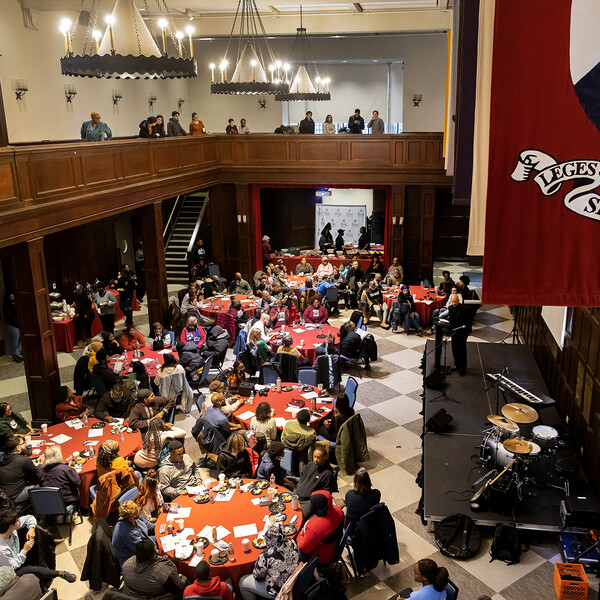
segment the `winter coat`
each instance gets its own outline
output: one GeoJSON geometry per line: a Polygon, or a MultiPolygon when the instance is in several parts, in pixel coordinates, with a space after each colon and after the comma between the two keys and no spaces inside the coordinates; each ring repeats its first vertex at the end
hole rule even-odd
{"type": "Polygon", "coordinates": [[[327,564],[333,561],[336,553],[338,544],[342,534],[344,514],[341,508],[334,503],[330,492],[321,490],[315,492],[310,496],[320,494],[326,497],[328,505],[327,514],[322,517],[314,515],[308,519],[302,530],[298,535],[297,540],[299,550],[313,557],[317,556],[319,564],[327,564]]]}
{"type": "Polygon", "coordinates": [[[132,468],[128,467],[110,471],[99,477],[96,487],[97,495],[91,507],[92,512],[96,521],[101,518],[104,519],[115,510],[118,508],[117,497],[122,490],[133,485],[137,485],[137,479],[132,468]]]}
{"type": "Polygon", "coordinates": [[[72,402],[61,402],[56,405],[55,410],[58,422],[63,422],[75,418],[77,418],[85,411],[86,407],[80,395],[75,395],[72,402]]]}
{"type": "Polygon", "coordinates": [[[387,506],[382,502],[372,507],[370,511],[360,518],[358,525],[352,537],[352,544],[357,571],[361,575],[375,568],[380,559],[391,565],[399,563],[399,555],[394,520],[387,506]]]}
{"type": "Polygon", "coordinates": [[[281,529],[281,524],[277,523],[268,528],[264,537],[267,547],[259,556],[256,562],[252,573],[255,580],[260,581],[264,579],[267,591],[273,597],[277,595],[286,581],[294,572],[298,564],[298,549],[294,541],[288,538],[281,529]]]}
{"type": "Polygon", "coordinates": [[[218,325],[215,325],[211,330],[207,339],[202,354],[205,359],[209,358],[210,356],[217,357],[224,356],[226,353],[229,346],[230,333],[218,325]]]}
{"type": "Polygon", "coordinates": [[[111,530],[108,524],[104,518],[99,518],[94,526],[87,544],[87,553],[80,579],[83,581],[89,581],[90,588],[95,591],[99,591],[102,587],[103,581],[117,588],[120,586],[121,571],[120,566],[115,556],[111,541],[112,537],[111,530]]]}
{"type": "Polygon", "coordinates": [[[220,429],[210,423],[206,422],[204,418],[198,418],[191,432],[193,437],[197,440],[199,445],[207,452],[211,454],[218,454],[219,449],[226,440],[225,437],[220,429]]]}
{"type": "Polygon", "coordinates": [[[366,431],[360,414],[356,414],[343,423],[337,434],[335,452],[337,463],[341,471],[348,475],[354,474],[357,467],[356,462],[366,462],[370,460],[366,439],[366,431]]]}
{"type": "Polygon", "coordinates": [[[225,473],[227,478],[236,477],[249,478],[253,478],[253,469],[249,453],[246,448],[241,453],[235,454],[228,449],[225,442],[220,448],[217,464],[217,473],[225,473]]]}
{"type": "Polygon", "coordinates": [[[313,492],[325,490],[331,493],[338,491],[337,482],[329,461],[325,461],[323,465],[319,467],[311,460],[303,470],[299,480],[298,485],[295,491],[301,500],[309,500],[313,492]]]}
{"type": "Polygon", "coordinates": [[[149,421],[156,415],[161,412],[165,415],[172,409],[175,403],[175,399],[166,397],[156,396],[150,406],[145,405],[142,401],[135,404],[131,409],[128,420],[129,426],[134,429],[146,430],[149,425],[149,421]]]}
{"type": "Polygon", "coordinates": [[[120,402],[115,402],[112,397],[110,390],[103,394],[98,402],[95,411],[95,417],[100,420],[105,420],[107,416],[126,419],[129,416],[130,408],[133,398],[131,392],[128,390],[124,389],[122,399],[120,402]]]}
{"type": "Polygon", "coordinates": [[[186,587],[183,594],[183,598],[198,596],[206,597],[211,596],[221,596],[225,600],[234,600],[233,594],[225,582],[221,581],[220,577],[215,576],[205,583],[201,583],[196,580],[194,583],[186,587]]]}
{"type": "Polygon", "coordinates": [[[45,465],[41,471],[41,487],[58,487],[66,506],[67,505],[77,501],[79,497],[79,487],[81,484],[81,478],[74,468],[62,463],[55,463],[57,464],[45,465]]]}
{"type": "Polygon", "coordinates": [[[198,380],[200,375],[197,370],[202,368],[205,362],[197,345],[193,342],[188,342],[181,349],[178,345],[179,363],[184,367],[188,381],[198,380]]]}

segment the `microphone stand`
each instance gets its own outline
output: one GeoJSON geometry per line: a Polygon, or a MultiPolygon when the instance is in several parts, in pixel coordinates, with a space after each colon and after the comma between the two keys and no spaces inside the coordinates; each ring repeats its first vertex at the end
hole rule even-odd
{"type": "MultiPolygon", "coordinates": [[[[501,390],[506,405],[506,399],[505,392],[504,388],[501,388],[500,383],[501,378],[498,376],[493,378],[491,383],[484,391],[485,394],[496,385],[496,401],[495,414],[498,415],[499,413],[499,394],[501,390]]],[[[499,375],[503,376],[504,374],[509,372],[508,366],[505,366],[499,375]]]]}
{"type": "Polygon", "coordinates": [[[428,401],[433,403],[443,397],[460,404],[461,403],[458,399],[451,398],[446,395],[446,378],[448,373],[446,361],[447,355],[447,343],[456,332],[464,328],[464,325],[451,331],[439,344],[435,345],[433,349],[426,353],[425,357],[435,351],[438,347],[443,346],[444,358],[443,363],[443,367],[440,366],[440,372],[443,374],[442,387],[441,393],[436,397],[428,401]]]}

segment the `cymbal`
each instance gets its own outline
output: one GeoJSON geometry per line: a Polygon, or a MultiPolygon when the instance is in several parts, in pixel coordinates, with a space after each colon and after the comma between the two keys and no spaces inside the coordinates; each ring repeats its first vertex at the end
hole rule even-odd
{"type": "Polygon", "coordinates": [[[522,438],[510,438],[503,441],[503,445],[506,450],[512,453],[517,454],[527,454],[531,453],[533,449],[530,443],[522,438]]]}
{"type": "Polygon", "coordinates": [[[532,423],[538,420],[538,414],[536,410],[528,405],[517,403],[511,403],[503,406],[502,409],[502,414],[507,418],[517,423],[532,423]]]}
{"type": "Polygon", "coordinates": [[[488,415],[487,417],[488,421],[494,425],[503,429],[509,432],[519,432],[519,428],[517,424],[505,417],[497,415],[488,415]]]}

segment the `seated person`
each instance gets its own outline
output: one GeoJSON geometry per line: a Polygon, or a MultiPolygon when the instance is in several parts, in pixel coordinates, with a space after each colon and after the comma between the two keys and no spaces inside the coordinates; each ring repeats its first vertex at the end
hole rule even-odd
{"type": "Polygon", "coordinates": [[[445,600],[446,596],[446,586],[449,580],[449,573],[445,567],[439,567],[436,562],[430,559],[422,559],[417,562],[413,568],[414,581],[423,585],[421,589],[414,591],[408,588],[393,598],[395,600],[401,598],[406,598],[426,600],[445,600]]]}
{"type": "Polygon", "coordinates": [[[234,395],[239,394],[239,389],[240,385],[244,382],[246,377],[244,364],[239,360],[234,362],[233,366],[232,366],[227,375],[227,379],[226,388],[227,393],[234,395]]]}
{"type": "Polygon", "coordinates": [[[23,438],[19,436],[14,436],[7,439],[2,448],[4,453],[0,458],[0,489],[16,504],[18,509],[25,510],[29,505],[28,490],[40,483],[41,477],[41,469],[34,464],[27,454],[27,449],[23,438]]]}
{"type": "Polygon", "coordinates": [[[315,600],[347,600],[346,592],[350,579],[348,567],[341,561],[331,563],[328,567],[325,580],[321,585],[315,600]]]}
{"type": "Polygon", "coordinates": [[[77,396],[68,386],[61,386],[59,389],[57,403],[55,407],[55,412],[57,419],[57,421],[62,422],[76,418],[79,418],[89,414],[89,410],[83,401],[81,396],[77,396]]]}
{"type": "Polygon", "coordinates": [[[367,280],[373,277],[375,273],[379,273],[382,277],[387,274],[387,273],[377,254],[376,254],[371,257],[371,262],[365,274],[367,280]]]}
{"type": "Polygon", "coordinates": [[[294,572],[298,564],[298,549],[295,542],[284,534],[280,523],[275,523],[268,528],[264,536],[266,547],[258,557],[251,574],[242,576],[239,582],[239,589],[244,600],[254,600],[257,596],[263,598],[273,598],[277,596],[286,581],[294,572]]]}
{"type": "Polygon", "coordinates": [[[207,359],[210,357],[224,357],[228,347],[229,347],[230,333],[218,325],[214,325],[207,337],[206,343],[203,349],[202,354],[203,358],[207,359]]]}
{"type": "Polygon", "coordinates": [[[184,344],[191,343],[195,343],[200,349],[206,343],[206,334],[203,328],[198,326],[198,319],[194,316],[190,316],[187,320],[186,324],[181,333],[180,339],[184,344]]]}
{"type": "Polygon", "coordinates": [[[230,284],[229,289],[229,293],[233,295],[252,295],[252,289],[250,285],[247,281],[243,279],[241,273],[236,272],[234,278],[230,284]]]}
{"type": "Polygon", "coordinates": [[[282,299],[276,299],[273,306],[270,311],[269,315],[273,329],[277,329],[282,327],[284,325],[290,325],[290,316],[289,311],[284,305],[282,299]]]}
{"type": "Polygon", "coordinates": [[[304,283],[305,286],[300,293],[300,310],[304,312],[312,303],[314,297],[321,297],[316,288],[313,281],[310,277],[307,277],[304,283]]]}
{"type": "Polygon", "coordinates": [[[451,292],[453,287],[456,285],[454,281],[450,276],[450,273],[447,269],[442,272],[443,280],[439,283],[438,288],[439,291],[445,293],[448,297],[451,292]]]}
{"type": "Polygon", "coordinates": [[[40,485],[43,487],[57,487],[61,494],[64,503],[68,506],[77,502],[79,498],[79,487],[81,484],[81,478],[75,469],[65,464],[60,445],[46,447],[43,458],[44,464],[41,470],[41,478],[40,485]]]}
{"type": "Polygon", "coordinates": [[[371,280],[367,288],[362,292],[361,299],[365,307],[363,311],[365,322],[365,324],[369,322],[372,313],[374,313],[376,317],[380,319],[380,326],[385,329],[389,329],[390,325],[387,323],[388,307],[384,300],[381,289],[374,280],[371,280]]]}
{"type": "Polygon", "coordinates": [[[281,282],[277,280],[272,284],[270,293],[273,300],[274,301],[278,299],[282,301],[284,306],[290,306],[291,302],[295,307],[297,311],[299,307],[298,299],[294,291],[290,288],[281,284],[281,282]]]}
{"type": "Polygon", "coordinates": [[[141,389],[134,394],[135,401],[131,408],[128,420],[129,426],[133,429],[138,429],[145,434],[148,428],[149,421],[155,417],[162,419],[172,410],[175,404],[175,399],[159,396],[155,396],[154,392],[148,389],[141,389]]]}
{"type": "Polygon", "coordinates": [[[280,354],[282,353],[294,355],[300,362],[305,362],[306,360],[303,354],[296,348],[292,346],[293,342],[293,338],[287,334],[282,340],[282,345],[278,349],[277,353],[280,354]]]}
{"type": "Polygon", "coordinates": [[[134,501],[140,508],[140,514],[142,518],[151,523],[155,523],[158,517],[162,511],[163,497],[158,485],[158,474],[156,470],[151,468],[147,473],[139,486],[139,491],[134,501]]]}
{"type": "Polygon", "coordinates": [[[33,429],[20,413],[14,412],[10,404],[6,402],[2,402],[0,405],[0,441],[5,440],[13,436],[22,437],[33,434],[33,429]]]}
{"type": "Polygon", "coordinates": [[[132,501],[125,501],[119,507],[119,518],[114,527],[112,538],[112,543],[116,557],[121,567],[130,558],[135,555],[136,544],[144,540],[148,540],[154,543],[154,526],[140,516],[140,508],[132,501]]]}
{"type": "Polygon", "coordinates": [[[333,266],[329,261],[327,256],[322,256],[321,261],[316,271],[317,277],[322,278],[325,274],[332,275],[333,273],[333,266]]]}
{"type": "Polygon", "coordinates": [[[421,328],[419,316],[416,312],[415,303],[408,285],[405,284],[401,286],[401,290],[398,296],[398,302],[401,304],[406,304],[408,309],[408,318],[405,322],[404,327],[406,333],[408,333],[411,327],[414,327],[417,331],[418,336],[424,334],[421,328]]]}
{"type": "Polygon", "coordinates": [[[320,345],[316,347],[315,351],[316,355],[316,359],[312,366],[312,368],[316,369],[318,364],[318,357],[322,355],[340,355],[340,350],[336,343],[336,336],[332,333],[328,333],[326,338],[320,345]]]}
{"type": "Polygon", "coordinates": [[[220,281],[218,275],[213,275],[210,281],[204,284],[203,283],[204,295],[207,298],[214,296],[221,295],[225,293],[227,289],[224,283],[220,281]]]}
{"type": "Polygon", "coordinates": [[[204,417],[205,421],[217,428],[221,431],[225,438],[229,436],[231,432],[243,428],[238,424],[229,422],[227,416],[223,413],[222,409],[226,402],[224,395],[221,393],[217,393],[212,395],[211,402],[213,404],[206,409],[204,417]]]}
{"type": "Polygon", "coordinates": [[[372,507],[381,502],[381,493],[378,489],[373,489],[369,474],[366,469],[361,467],[357,471],[354,476],[354,484],[352,489],[347,492],[345,496],[346,512],[345,520],[346,524],[352,521],[356,521],[362,516],[368,512],[372,507]]]}
{"type": "Polygon", "coordinates": [[[346,284],[346,279],[344,275],[340,270],[339,267],[334,267],[333,273],[330,278],[330,282],[340,289],[345,288],[346,284]]]}
{"type": "Polygon", "coordinates": [[[196,580],[190,585],[186,587],[183,594],[183,598],[200,596],[203,597],[218,596],[225,600],[234,600],[233,587],[233,583],[222,582],[219,576],[211,577],[211,572],[210,565],[206,560],[202,560],[195,568],[196,580]]]}
{"type": "Polygon", "coordinates": [[[149,389],[152,388],[149,375],[143,362],[138,360],[131,363],[131,373],[127,377],[127,381],[134,381],[134,388],[137,393],[137,390],[149,389]]]}
{"type": "Polygon", "coordinates": [[[276,441],[272,441],[269,446],[267,452],[263,457],[256,473],[258,479],[269,481],[272,475],[274,475],[276,484],[292,490],[296,489],[296,483],[293,482],[289,473],[281,466],[280,461],[283,460],[285,447],[281,442],[276,441]]]}
{"type": "Polygon", "coordinates": [[[303,318],[305,323],[314,324],[324,324],[328,322],[329,315],[327,311],[321,304],[320,296],[315,296],[312,301],[311,305],[307,307],[303,314],[303,318]]]}
{"type": "Polygon", "coordinates": [[[12,505],[0,510],[0,566],[13,568],[18,576],[32,574],[42,580],[59,577],[73,584],[77,579],[75,575],[66,571],[59,571],[36,565],[28,564],[28,554],[35,544],[37,521],[33,516],[29,515],[19,517],[16,509],[12,505]],[[26,541],[22,547],[16,530],[27,528],[26,541]]]}
{"type": "Polygon", "coordinates": [[[282,433],[281,440],[285,447],[293,451],[296,455],[300,472],[308,461],[308,450],[313,447],[316,441],[316,431],[308,425],[311,415],[311,411],[303,407],[297,414],[295,421],[287,421],[282,433]]]}
{"type": "Polygon", "coordinates": [[[182,315],[186,315],[189,310],[197,308],[202,299],[199,298],[199,291],[197,287],[195,282],[191,282],[188,287],[188,291],[183,297],[181,302],[181,306],[180,311],[182,315]]]}
{"type": "Polygon", "coordinates": [[[199,473],[196,475],[196,466],[192,459],[185,453],[183,445],[179,440],[173,440],[168,444],[169,456],[161,465],[159,469],[159,480],[162,492],[166,499],[170,501],[183,493],[186,493],[186,486],[194,486],[199,485],[202,481],[199,473]]]}
{"type": "Polygon", "coordinates": [[[256,434],[265,435],[266,445],[269,446],[273,441],[277,439],[277,428],[275,420],[272,416],[272,412],[271,407],[268,402],[262,401],[257,406],[255,416],[252,417],[250,423],[250,430],[256,434]]]}
{"type": "Polygon", "coordinates": [[[296,274],[301,276],[310,275],[314,274],[314,269],[312,265],[308,263],[305,257],[302,257],[299,264],[295,267],[296,274]]]}
{"type": "Polygon", "coordinates": [[[146,469],[158,466],[158,457],[164,444],[167,439],[185,439],[186,431],[169,423],[165,423],[161,418],[156,417],[151,419],[148,425],[147,431],[144,437],[142,447],[134,456],[134,464],[141,469],[146,469]]]}
{"type": "Polygon", "coordinates": [[[166,348],[171,347],[171,336],[168,330],[162,326],[161,322],[155,322],[152,326],[148,340],[151,346],[153,351],[160,351],[166,348]]]}
{"type": "Polygon", "coordinates": [[[330,464],[327,458],[327,453],[321,444],[314,449],[312,460],[306,465],[302,471],[296,488],[296,492],[301,502],[303,513],[308,514],[309,502],[312,493],[319,490],[325,490],[332,493],[337,491],[337,486],[336,477],[330,464]]]}
{"type": "Polygon", "coordinates": [[[346,394],[342,393],[338,397],[335,402],[333,413],[331,418],[325,420],[318,430],[318,435],[325,438],[331,442],[335,442],[337,434],[343,423],[355,414],[354,409],[349,406],[349,400],[346,394]]]}
{"type": "Polygon", "coordinates": [[[121,346],[124,350],[131,351],[141,348],[145,347],[146,343],[144,336],[138,331],[132,323],[123,333],[120,338],[119,342],[121,346]]]}
{"type": "Polygon", "coordinates": [[[158,369],[154,378],[154,384],[159,390],[161,381],[166,377],[174,373],[185,373],[184,367],[178,363],[177,359],[172,353],[163,354],[163,364],[158,369]]]}
{"type": "MultiPolygon", "coordinates": [[[[207,394],[200,412],[200,417],[204,418],[207,408],[212,405],[212,398],[215,394],[219,394],[223,395],[225,388],[225,383],[216,379],[209,384],[209,394],[207,394]]],[[[221,410],[227,418],[241,406],[246,401],[244,398],[237,396],[229,396],[225,398],[226,401],[221,410]]]]}
{"type": "Polygon", "coordinates": [[[128,418],[130,410],[130,406],[133,400],[132,394],[129,390],[124,388],[123,384],[119,381],[113,385],[111,389],[103,394],[96,405],[95,416],[98,420],[103,420],[109,423],[114,422],[115,418],[124,419],[128,418]]]}
{"type": "Polygon", "coordinates": [[[208,267],[205,263],[204,259],[198,259],[196,263],[192,267],[190,270],[190,277],[194,282],[199,281],[208,278],[209,274],[208,267]]]}
{"type": "Polygon", "coordinates": [[[119,455],[120,447],[116,440],[109,439],[102,443],[99,447],[96,460],[97,472],[99,477],[111,471],[123,468],[126,468],[130,466],[127,460],[119,455]]]}
{"type": "Polygon", "coordinates": [[[317,555],[318,559],[317,566],[318,571],[324,571],[330,563],[334,560],[338,545],[343,533],[344,514],[341,508],[334,503],[330,492],[323,490],[313,491],[310,497],[310,517],[297,537],[300,560],[306,562],[317,555]]]}
{"type": "Polygon", "coordinates": [[[162,556],[158,554],[155,544],[149,539],[143,539],[135,545],[135,555],[125,561],[122,567],[122,573],[124,585],[123,593],[137,599],[146,598],[150,600],[156,599],[163,600],[175,600],[180,598],[188,582],[184,576],[179,574],[173,561],[166,555],[162,556]]]}
{"type": "Polygon", "coordinates": [[[261,294],[261,299],[259,303],[259,307],[263,312],[268,314],[274,304],[275,299],[271,297],[271,296],[268,290],[264,290],[261,294]]]}
{"type": "Polygon", "coordinates": [[[102,340],[102,346],[107,352],[109,357],[121,355],[123,350],[120,345],[116,340],[113,332],[104,331],[100,333],[102,340]]]}
{"type": "MultiPolygon", "coordinates": [[[[108,365],[108,355],[105,349],[101,348],[95,355],[96,362],[93,366],[92,373],[100,378],[106,389],[111,389],[116,384],[122,381],[121,375],[115,373],[108,365]]],[[[92,360],[90,357],[90,364],[92,360]]]]}
{"type": "Polygon", "coordinates": [[[402,276],[403,278],[403,269],[397,257],[394,257],[391,264],[389,268],[388,267],[387,276],[388,276],[394,273],[395,269],[398,269],[401,277],[402,276]]]}
{"type": "Polygon", "coordinates": [[[332,287],[335,287],[335,284],[331,282],[329,274],[325,274],[317,287],[317,291],[318,291],[322,298],[326,298],[326,290],[332,287]]]}
{"type": "Polygon", "coordinates": [[[391,274],[386,277],[386,284],[391,287],[398,286],[402,284],[403,277],[400,273],[400,270],[396,267],[391,274]]]}
{"type": "Polygon", "coordinates": [[[227,478],[235,477],[250,478],[254,477],[252,462],[250,454],[248,450],[248,445],[245,434],[240,433],[232,433],[229,437],[226,443],[221,446],[217,462],[217,474],[224,473],[227,478]]]}
{"type": "Polygon", "coordinates": [[[242,304],[240,299],[236,298],[232,298],[230,307],[228,309],[227,314],[231,315],[235,322],[237,327],[240,329],[244,328],[244,327],[249,320],[249,316],[244,312],[242,304]]]}
{"type": "Polygon", "coordinates": [[[270,348],[267,344],[262,338],[260,329],[256,328],[251,328],[248,338],[248,344],[254,345],[257,347],[257,351],[260,358],[260,363],[270,360],[271,354],[270,348]]]}

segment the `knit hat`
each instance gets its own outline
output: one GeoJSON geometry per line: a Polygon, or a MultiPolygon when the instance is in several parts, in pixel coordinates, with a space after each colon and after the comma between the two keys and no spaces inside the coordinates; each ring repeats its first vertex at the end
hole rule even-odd
{"type": "Polygon", "coordinates": [[[467,275],[463,275],[458,279],[462,282],[467,286],[470,284],[470,277],[467,275]]]}
{"type": "Polygon", "coordinates": [[[402,290],[409,289],[409,286],[405,284],[403,284],[400,289],[402,290]]]}

